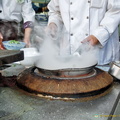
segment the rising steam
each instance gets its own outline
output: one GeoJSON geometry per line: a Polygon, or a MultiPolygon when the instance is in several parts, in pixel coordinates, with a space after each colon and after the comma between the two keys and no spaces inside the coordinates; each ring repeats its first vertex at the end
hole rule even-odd
{"type": "Polygon", "coordinates": [[[77,51],[72,54],[62,55],[60,55],[60,46],[59,42],[62,34],[59,35],[56,40],[54,40],[48,35],[50,34],[46,34],[45,30],[46,29],[41,27],[37,27],[35,28],[34,41],[37,41],[37,48],[38,48],[41,55],[39,59],[36,63],[36,66],[40,68],[52,70],[58,69],[73,68],[82,68],[89,67],[93,65],[97,64],[97,57],[98,49],[97,47],[93,47],[88,44],[81,44],[81,45],[77,51]]]}

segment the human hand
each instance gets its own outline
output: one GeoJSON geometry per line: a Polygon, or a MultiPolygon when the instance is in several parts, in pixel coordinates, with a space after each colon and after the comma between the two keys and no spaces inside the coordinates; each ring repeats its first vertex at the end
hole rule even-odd
{"type": "Polygon", "coordinates": [[[30,47],[30,40],[26,38],[24,38],[24,42],[26,43],[26,47],[30,47]]]}
{"type": "Polygon", "coordinates": [[[0,49],[5,49],[2,43],[3,37],[1,33],[0,34],[0,49]]]}
{"type": "Polygon", "coordinates": [[[89,42],[90,45],[94,46],[99,44],[100,42],[99,41],[95,36],[91,35],[89,36],[85,39],[82,41],[80,42],[83,43],[89,42]]]}
{"type": "Polygon", "coordinates": [[[89,36],[85,39],[82,41],[81,40],[82,45],[81,43],[80,45],[76,51],[80,53],[87,52],[95,49],[96,47],[99,43],[98,39],[94,36],[92,35],[89,36]]]}
{"type": "Polygon", "coordinates": [[[57,25],[54,23],[50,23],[48,27],[46,29],[47,34],[53,39],[56,39],[57,38],[57,34],[58,30],[57,25]]]}
{"type": "Polygon", "coordinates": [[[30,47],[30,37],[32,30],[31,28],[27,28],[25,29],[24,38],[24,42],[26,43],[26,47],[30,47]]]}

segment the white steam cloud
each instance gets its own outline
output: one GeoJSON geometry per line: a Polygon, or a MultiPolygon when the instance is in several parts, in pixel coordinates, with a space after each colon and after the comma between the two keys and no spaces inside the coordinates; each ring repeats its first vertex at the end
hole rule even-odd
{"type": "MultiPolygon", "coordinates": [[[[96,47],[89,46],[89,44],[81,44],[80,48],[73,54],[71,54],[64,56],[60,55],[60,53],[59,40],[55,41],[57,40],[50,39],[52,38],[48,35],[46,33],[44,29],[45,28],[40,27],[36,27],[35,30],[34,41],[37,41],[37,44],[35,44],[41,54],[40,58],[39,59],[36,63],[36,66],[40,68],[51,70],[63,69],[72,68],[83,68],[92,66],[96,64],[97,64],[97,58],[98,48],[96,47]]],[[[61,33],[60,36],[62,35],[61,33]]]]}

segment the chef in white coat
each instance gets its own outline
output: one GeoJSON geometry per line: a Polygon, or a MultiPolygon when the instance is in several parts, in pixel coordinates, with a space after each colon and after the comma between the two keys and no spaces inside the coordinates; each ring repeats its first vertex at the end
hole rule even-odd
{"type": "MultiPolygon", "coordinates": [[[[10,35],[13,35],[17,31],[18,33],[19,26],[20,24],[18,23],[23,22],[24,34],[24,41],[27,45],[28,47],[30,44],[30,36],[32,29],[34,25],[35,17],[35,12],[32,7],[31,0],[0,0],[0,49],[3,49],[2,41],[6,40],[7,39],[8,41],[8,38],[5,37],[7,33],[5,32],[8,32],[10,26],[11,31],[14,32],[14,33],[10,35]],[[17,24],[17,28],[16,26],[17,24]]],[[[11,36],[8,35],[9,39],[10,37],[12,38],[11,36]]]]}
{"type": "Polygon", "coordinates": [[[65,32],[66,36],[65,39],[61,40],[61,54],[66,54],[64,53],[72,54],[74,53],[81,43],[88,42],[93,46],[99,46],[100,48],[99,56],[98,65],[102,65],[110,63],[112,61],[118,61],[120,58],[120,48],[118,30],[118,26],[120,22],[120,0],[51,0],[48,5],[49,13],[49,18],[48,25],[51,31],[51,34],[53,38],[59,30],[60,31],[63,28],[65,28],[65,32]]]}

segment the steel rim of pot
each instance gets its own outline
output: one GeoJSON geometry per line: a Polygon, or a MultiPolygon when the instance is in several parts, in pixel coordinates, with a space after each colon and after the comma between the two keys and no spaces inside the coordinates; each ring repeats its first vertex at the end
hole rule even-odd
{"type": "Polygon", "coordinates": [[[89,67],[81,68],[74,68],[62,69],[54,70],[50,70],[39,68],[37,66],[38,71],[42,72],[42,73],[50,76],[61,73],[68,76],[75,76],[80,75],[87,74],[93,71],[93,70],[96,65],[97,64],[94,65],[89,67]]]}

